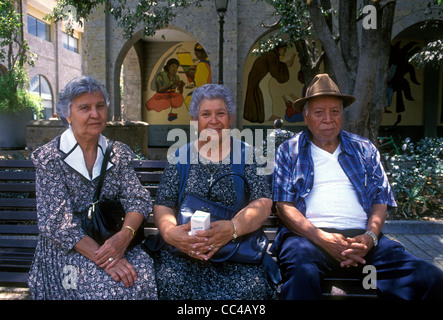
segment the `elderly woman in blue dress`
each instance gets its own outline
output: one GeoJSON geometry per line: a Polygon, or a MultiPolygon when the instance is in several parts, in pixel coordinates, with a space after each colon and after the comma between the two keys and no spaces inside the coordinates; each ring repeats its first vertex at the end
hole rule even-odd
{"type": "MultiPolygon", "coordinates": [[[[180,185],[185,184],[182,200],[190,193],[205,197],[214,179],[232,171],[230,159],[232,153],[237,151],[228,133],[233,121],[236,110],[235,102],[229,90],[222,85],[208,84],[194,90],[190,108],[191,117],[198,125],[199,139],[189,144],[190,164],[187,180],[182,179],[174,160],[165,169],[157,192],[154,210],[155,222],[166,244],[159,250],[154,258],[159,299],[190,299],[194,300],[237,299],[276,299],[276,291],[274,285],[269,282],[267,273],[263,264],[243,263],[227,261],[215,262],[209,260],[218,250],[233,239],[253,232],[260,228],[271,212],[271,187],[266,176],[257,175],[257,164],[254,152],[248,153],[253,159],[248,159],[244,167],[244,175],[251,189],[250,193],[249,204],[238,212],[231,220],[221,220],[211,223],[211,228],[193,235],[188,234],[190,227],[189,223],[180,225],[177,222],[177,212],[179,208],[180,185]]],[[[234,186],[234,180],[232,176],[212,185],[211,199],[230,208],[236,201],[237,195],[234,186]]]]}
{"type": "Polygon", "coordinates": [[[33,299],[157,299],[157,295],[152,258],[139,246],[126,250],[135,232],[152,209],[150,194],[139,182],[132,166],[133,153],[127,145],[116,141],[113,147],[102,190],[102,197],[111,199],[118,196],[126,212],[123,228],[101,246],[86,234],[82,224],[86,215],[81,214],[91,203],[97,184],[101,166],[108,141],[102,134],[106,126],[109,101],[108,95],[103,87],[92,77],[81,77],[71,80],[60,93],[57,110],[61,118],[69,127],[65,132],[33,153],[32,158],[36,168],[36,185],[39,238],[28,282],[33,299]]]}

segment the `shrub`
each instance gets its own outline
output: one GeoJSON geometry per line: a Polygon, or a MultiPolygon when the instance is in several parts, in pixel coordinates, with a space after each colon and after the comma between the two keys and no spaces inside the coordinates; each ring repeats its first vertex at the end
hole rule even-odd
{"type": "Polygon", "coordinates": [[[4,75],[0,77],[0,113],[18,113],[27,108],[32,108],[37,117],[40,117],[42,109],[41,97],[31,93],[27,90],[23,89],[23,86],[28,83],[25,73],[24,68],[15,68],[11,71],[9,71],[4,75]]]}
{"type": "Polygon", "coordinates": [[[402,154],[393,156],[388,159],[389,165],[388,176],[394,191],[398,206],[397,213],[401,214],[403,217],[416,219],[432,213],[437,213],[442,214],[442,205],[441,200],[442,196],[443,162],[443,138],[425,138],[415,143],[408,138],[404,140],[402,147],[402,154]]]}

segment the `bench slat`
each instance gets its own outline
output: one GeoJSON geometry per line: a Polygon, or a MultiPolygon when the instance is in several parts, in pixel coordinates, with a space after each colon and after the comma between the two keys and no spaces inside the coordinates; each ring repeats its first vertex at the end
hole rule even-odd
{"type": "Polygon", "coordinates": [[[20,181],[35,180],[35,171],[0,171],[0,180],[11,181],[20,181]]]}
{"type": "Polygon", "coordinates": [[[34,182],[31,182],[27,183],[0,183],[0,192],[35,192],[35,184],[34,182]]]}
{"type": "Polygon", "coordinates": [[[0,248],[28,248],[35,249],[37,245],[37,239],[24,239],[18,238],[14,237],[16,238],[11,238],[3,239],[3,237],[0,241],[0,248]]]}
{"type": "Polygon", "coordinates": [[[27,168],[31,169],[34,168],[33,162],[30,160],[0,160],[0,168],[4,168],[8,169],[15,168],[20,168],[24,169],[27,168]]]}
{"type": "Polygon", "coordinates": [[[7,225],[4,224],[0,225],[0,234],[22,234],[26,235],[33,234],[38,234],[38,226],[36,225],[7,225]]]}
{"type": "Polygon", "coordinates": [[[29,221],[37,221],[37,212],[35,211],[1,211],[0,209],[0,220],[5,220],[24,221],[22,220],[29,221]]]}
{"type": "Polygon", "coordinates": [[[163,170],[168,164],[168,162],[167,161],[157,160],[147,160],[149,161],[143,160],[134,160],[133,162],[134,168],[136,171],[139,170],[144,169],[142,170],[149,169],[158,169],[159,171],[163,171],[163,170]]]}
{"type": "Polygon", "coordinates": [[[19,208],[35,208],[36,206],[36,199],[34,198],[0,198],[0,209],[1,207],[8,208],[12,207],[19,208]]]}
{"type": "Polygon", "coordinates": [[[161,179],[162,173],[158,172],[136,172],[136,174],[139,179],[141,183],[146,182],[154,182],[158,183],[161,179]]]}
{"type": "Polygon", "coordinates": [[[28,273],[18,272],[0,272],[0,283],[4,284],[5,285],[17,287],[27,287],[27,285],[28,273]]]}

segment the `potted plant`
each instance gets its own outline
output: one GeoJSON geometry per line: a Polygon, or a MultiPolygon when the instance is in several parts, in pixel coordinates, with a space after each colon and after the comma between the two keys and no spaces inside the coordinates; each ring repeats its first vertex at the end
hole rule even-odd
{"type": "Polygon", "coordinates": [[[29,85],[29,81],[26,74],[26,65],[34,65],[34,58],[29,51],[29,47],[23,37],[23,24],[21,10],[21,1],[8,0],[0,2],[0,61],[8,65],[3,67],[0,76],[0,148],[23,148],[26,144],[26,124],[33,119],[34,115],[41,115],[42,105],[40,98],[32,94],[26,89],[29,85]]]}

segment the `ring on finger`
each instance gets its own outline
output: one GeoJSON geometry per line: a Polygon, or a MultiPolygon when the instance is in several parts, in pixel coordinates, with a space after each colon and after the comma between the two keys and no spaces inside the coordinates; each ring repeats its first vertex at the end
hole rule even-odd
{"type": "Polygon", "coordinates": [[[189,253],[189,254],[191,257],[194,253],[195,252],[191,250],[189,253]]]}
{"type": "Polygon", "coordinates": [[[111,257],[107,260],[111,262],[115,259],[112,257],[111,257]]]}
{"type": "Polygon", "coordinates": [[[215,247],[212,243],[210,246],[211,251],[212,250],[216,249],[215,248],[215,247]]]}

